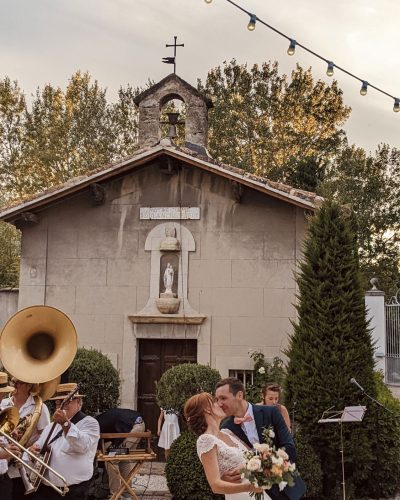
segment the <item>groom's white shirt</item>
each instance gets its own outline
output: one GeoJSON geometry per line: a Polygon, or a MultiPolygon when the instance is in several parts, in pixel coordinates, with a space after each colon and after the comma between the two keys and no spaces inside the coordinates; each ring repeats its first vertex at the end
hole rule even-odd
{"type": "Polygon", "coordinates": [[[259,443],[259,438],[254,418],[253,408],[251,404],[249,402],[248,407],[245,416],[249,415],[252,419],[250,422],[244,422],[241,426],[247,437],[250,443],[253,445],[256,443],[259,443]]]}

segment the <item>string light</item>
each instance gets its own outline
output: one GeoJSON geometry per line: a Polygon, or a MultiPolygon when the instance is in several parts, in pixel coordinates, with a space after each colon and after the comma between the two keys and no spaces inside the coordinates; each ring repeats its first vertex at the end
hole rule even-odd
{"type": "MultiPolygon", "coordinates": [[[[396,113],[400,111],[400,98],[394,96],[380,88],[376,87],[365,80],[355,75],[346,69],[335,64],[331,61],[329,61],[324,57],[282,32],[271,25],[265,22],[256,15],[248,11],[232,0],[225,0],[229,3],[249,16],[250,20],[247,27],[251,31],[255,31],[255,26],[257,21],[289,41],[290,45],[287,51],[288,55],[294,55],[296,47],[297,45],[307,52],[328,64],[327,73],[328,76],[333,76],[334,72],[334,68],[361,82],[362,86],[360,92],[361,95],[367,95],[367,88],[370,87],[394,100],[394,105],[393,109],[396,113]]],[[[205,0],[206,4],[210,4],[213,0],[205,0]]]]}
{"type": "Polygon", "coordinates": [[[328,65],[326,73],[329,77],[333,76],[334,72],[334,66],[335,66],[333,62],[332,61],[328,61],[328,65]]]}
{"type": "Polygon", "coordinates": [[[297,42],[295,42],[297,41],[292,39],[291,38],[289,47],[287,51],[287,54],[291,56],[295,54],[295,50],[297,42]]]}
{"type": "Polygon", "coordinates": [[[248,30],[250,31],[254,31],[255,29],[257,18],[257,16],[253,14],[250,14],[250,20],[247,26],[248,30]]]}
{"type": "Polygon", "coordinates": [[[368,82],[364,81],[362,82],[362,86],[360,90],[360,94],[363,96],[365,96],[367,94],[368,88],[368,82]]]}

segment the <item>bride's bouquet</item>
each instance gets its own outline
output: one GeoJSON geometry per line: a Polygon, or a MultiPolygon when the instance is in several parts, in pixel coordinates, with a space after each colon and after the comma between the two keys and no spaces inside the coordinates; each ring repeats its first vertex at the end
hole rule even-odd
{"type": "MultiPolygon", "coordinates": [[[[256,443],[253,449],[245,452],[246,465],[242,470],[242,477],[246,479],[253,485],[264,490],[268,490],[274,485],[278,485],[280,492],[287,486],[293,486],[295,482],[295,477],[299,475],[296,469],[295,463],[290,463],[288,455],[283,448],[276,448],[273,443],[273,439],[275,434],[271,426],[263,430],[263,435],[265,442],[261,444],[256,443]]],[[[261,500],[264,495],[259,493],[249,493],[257,500],[261,500]]]]}

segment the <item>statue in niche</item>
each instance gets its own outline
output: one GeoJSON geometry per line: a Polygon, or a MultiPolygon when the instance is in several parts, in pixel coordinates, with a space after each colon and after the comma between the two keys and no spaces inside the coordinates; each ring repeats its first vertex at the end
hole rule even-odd
{"type": "Polygon", "coordinates": [[[159,289],[160,298],[177,297],[178,291],[179,262],[179,255],[172,252],[162,254],[160,261],[159,289]]]}
{"type": "Polygon", "coordinates": [[[168,262],[164,274],[164,281],[165,293],[172,294],[172,289],[174,278],[174,270],[170,262],[168,262]]]}

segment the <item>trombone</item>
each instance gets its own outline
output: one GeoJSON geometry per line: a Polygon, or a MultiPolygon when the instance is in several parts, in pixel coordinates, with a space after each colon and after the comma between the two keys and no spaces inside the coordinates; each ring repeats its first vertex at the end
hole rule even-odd
{"type": "MultiPolygon", "coordinates": [[[[58,477],[65,485],[61,487],[58,487],[52,483],[35,469],[35,467],[27,463],[16,454],[5,447],[5,445],[0,443],[0,447],[7,451],[9,454],[25,468],[29,469],[32,473],[41,478],[41,480],[56,491],[63,497],[68,491],[68,487],[65,478],[47,464],[33,453],[22,445],[8,434],[6,431],[12,432],[19,420],[19,414],[17,408],[11,407],[0,412],[0,435],[2,436],[15,445],[23,452],[30,456],[35,463],[36,467],[39,464],[54,475],[58,477]]],[[[33,492],[28,489],[26,494],[33,492]]]]}

